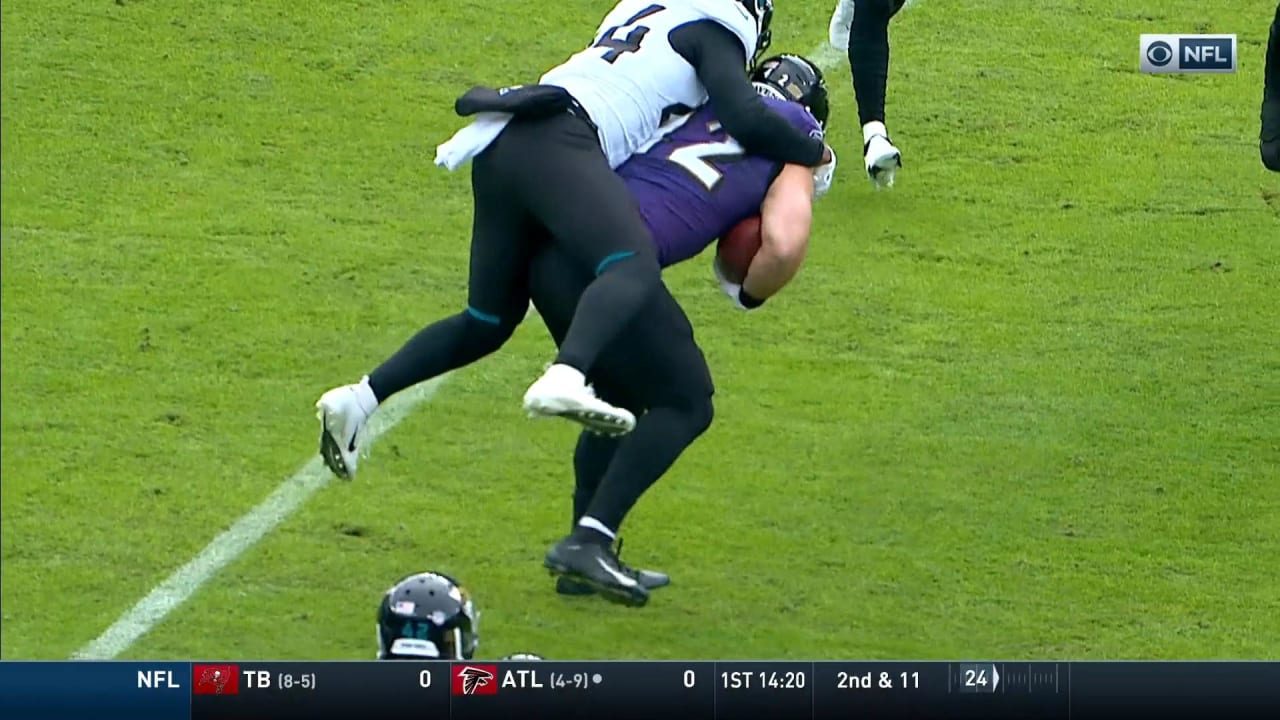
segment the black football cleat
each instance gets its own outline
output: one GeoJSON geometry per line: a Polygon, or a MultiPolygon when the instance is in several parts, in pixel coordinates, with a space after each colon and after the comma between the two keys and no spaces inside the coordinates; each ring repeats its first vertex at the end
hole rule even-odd
{"type": "MultiPolygon", "coordinates": [[[[667,574],[656,571],[632,568],[620,560],[623,543],[619,538],[615,551],[615,556],[619,558],[618,565],[625,572],[635,577],[641,586],[650,591],[670,585],[670,579],[667,574]]],[[[573,580],[566,576],[559,576],[556,583],[556,592],[561,595],[572,596],[583,596],[596,594],[595,588],[588,584],[573,580]]]]}
{"type": "MultiPolygon", "coordinates": [[[[596,594],[597,590],[592,585],[573,580],[566,576],[559,576],[557,580],[555,589],[558,594],[569,596],[583,596],[596,594]]],[[[670,582],[669,576],[661,572],[646,570],[632,570],[640,585],[647,590],[652,590],[668,586],[670,582]]]]}
{"type": "Polygon", "coordinates": [[[544,564],[553,574],[578,585],[584,585],[611,601],[633,607],[643,607],[649,599],[649,589],[642,585],[634,571],[621,564],[612,548],[604,544],[580,541],[570,536],[553,546],[546,554],[544,564]]]}

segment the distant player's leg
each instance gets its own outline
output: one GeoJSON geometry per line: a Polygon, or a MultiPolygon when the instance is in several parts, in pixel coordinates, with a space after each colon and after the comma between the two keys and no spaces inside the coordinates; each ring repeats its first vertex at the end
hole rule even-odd
{"type": "Polygon", "coordinates": [[[1260,151],[1264,165],[1271,170],[1280,172],[1280,4],[1278,4],[1275,19],[1271,25],[1266,59],[1264,97],[1261,116],[1260,151]]]}
{"type": "Polygon", "coordinates": [[[509,339],[528,310],[527,269],[532,224],[506,189],[500,152],[501,138],[491,151],[476,158],[472,173],[474,203],[468,305],[463,311],[424,327],[393,355],[359,382],[327,391],[317,403],[321,424],[321,455],[329,469],[343,479],[354,476],[358,462],[362,430],[377,406],[402,390],[478,360],[496,351],[509,339]]]}
{"type": "Polygon", "coordinates": [[[612,600],[636,606],[646,604],[650,589],[632,569],[623,565],[612,548],[625,517],[645,492],[667,471],[685,449],[709,427],[713,418],[712,396],[715,391],[703,356],[696,344],[686,316],[664,288],[627,331],[627,335],[603,357],[597,370],[601,387],[624,386],[648,409],[639,419],[633,432],[621,440],[594,494],[572,532],[549,550],[544,562],[552,572],[592,586],[612,600]]]}
{"type": "Polygon", "coordinates": [[[660,269],[653,244],[634,199],[623,180],[608,166],[593,128],[581,119],[566,113],[547,120],[536,145],[530,145],[530,161],[523,185],[529,210],[578,261],[591,269],[594,278],[584,292],[554,364],[525,394],[525,407],[532,413],[563,416],[602,430],[624,433],[634,428],[634,417],[625,411],[601,415],[583,402],[586,380],[601,351],[626,327],[661,284],[660,269]]]}
{"type": "Polygon", "coordinates": [[[854,0],[838,0],[829,23],[829,43],[833,49],[842,52],[847,51],[850,43],[850,27],[852,23],[854,11],[854,0]]]}

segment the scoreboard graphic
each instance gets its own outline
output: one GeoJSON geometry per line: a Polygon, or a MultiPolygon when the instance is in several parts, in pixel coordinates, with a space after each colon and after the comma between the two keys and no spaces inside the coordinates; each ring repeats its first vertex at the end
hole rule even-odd
{"type": "Polygon", "coordinates": [[[1184,663],[926,662],[542,662],[453,663],[445,661],[169,663],[0,661],[0,718],[7,720],[317,720],[362,717],[403,717],[446,720],[494,720],[579,717],[612,720],[720,720],[951,718],[970,720],[1038,719],[1085,720],[1148,716],[1168,719],[1220,717],[1240,720],[1280,717],[1280,663],[1246,662],[1184,663]]]}

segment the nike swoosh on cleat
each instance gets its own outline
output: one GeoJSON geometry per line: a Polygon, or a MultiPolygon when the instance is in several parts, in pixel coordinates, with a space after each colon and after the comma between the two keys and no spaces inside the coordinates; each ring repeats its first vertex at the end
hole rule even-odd
{"type": "Polygon", "coordinates": [[[603,558],[597,558],[597,563],[608,573],[613,577],[616,582],[625,587],[635,587],[637,584],[636,580],[624,574],[620,573],[609,566],[603,558]]]}

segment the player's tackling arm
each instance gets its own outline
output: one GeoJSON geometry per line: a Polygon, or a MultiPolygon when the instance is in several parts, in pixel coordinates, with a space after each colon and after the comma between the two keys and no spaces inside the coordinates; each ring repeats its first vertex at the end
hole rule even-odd
{"type": "Polygon", "coordinates": [[[814,183],[812,171],[803,165],[787,164],[770,187],[761,208],[761,246],[752,261],[742,287],[743,291],[752,298],[762,301],[779,292],[799,271],[807,250],[812,218],[812,205],[814,197],[814,183]]]}
{"type": "Polygon", "coordinates": [[[738,38],[728,29],[714,21],[703,20],[689,23],[674,29],[668,38],[674,50],[692,65],[706,90],[715,114],[727,133],[738,141],[749,154],[780,162],[815,167],[829,161],[828,151],[823,141],[808,136],[765,105],[751,84],[745,70],[746,52],[738,38]]]}

